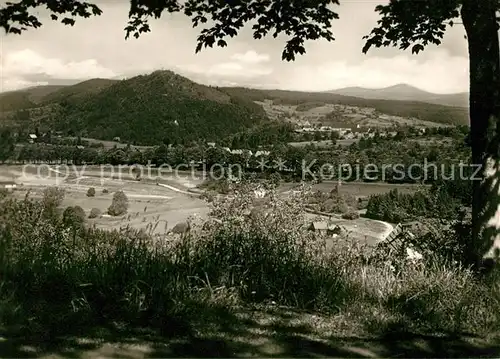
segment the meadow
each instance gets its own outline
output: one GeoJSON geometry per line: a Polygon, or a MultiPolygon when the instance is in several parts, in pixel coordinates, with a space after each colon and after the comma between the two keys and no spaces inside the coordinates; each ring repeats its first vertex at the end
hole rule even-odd
{"type": "Polygon", "coordinates": [[[492,277],[480,277],[459,263],[450,263],[436,255],[427,255],[422,262],[409,262],[404,256],[368,249],[346,237],[337,239],[327,250],[326,237],[305,229],[303,197],[308,187],[285,197],[271,190],[255,212],[254,184],[245,182],[235,196],[216,198],[210,205],[209,222],[195,220],[190,234],[172,237],[161,242],[153,241],[147,232],[129,228],[109,232],[62,221],[53,201],[41,200],[4,198],[0,205],[1,228],[0,237],[1,254],[0,317],[3,339],[0,349],[7,357],[52,355],[161,357],[170,356],[332,356],[355,357],[416,355],[420,357],[455,356],[497,356],[499,351],[497,331],[500,326],[500,286],[492,277]]]}

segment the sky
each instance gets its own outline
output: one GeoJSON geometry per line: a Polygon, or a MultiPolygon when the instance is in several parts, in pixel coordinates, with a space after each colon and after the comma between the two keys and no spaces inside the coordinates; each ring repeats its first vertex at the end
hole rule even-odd
{"type": "Polygon", "coordinates": [[[196,38],[200,28],[193,29],[189,19],[181,14],[168,14],[151,22],[152,31],[138,38],[124,39],[129,5],[129,1],[101,0],[98,4],[103,11],[102,16],[78,20],[72,28],[49,20],[43,10],[37,11],[43,25],[40,29],[30,29],[21,35],[1,33],[0,44],[1,67],[0,72],[0,91],[10,91],[38,85],[72,83],[92,78],[127,78],[161,69],[171,70],[200,83],[223,86],[238,86],[309,91],[324,91],[353,86],[379,88],[405,83],[433,93],[452,93],[468,91],[468,53],[463,26],[459,25],[449,28],[440,47],[433,45],[417,55],[412,55],[410,50],[404,51],[393,48],[371,49],[367,55],[362,53],[363,37],[375,26],[379,15],[373,10],[382,0],[345,0],[335,7],[340,17],[331,24],[336,41],[310,41],[305,44],[307,53],[289,63],[280,59],[286,38],[253,40],[251,31],[244,29],[237,37],[228,39],[228,47],[207,49],[195,55],[196,38]]]}

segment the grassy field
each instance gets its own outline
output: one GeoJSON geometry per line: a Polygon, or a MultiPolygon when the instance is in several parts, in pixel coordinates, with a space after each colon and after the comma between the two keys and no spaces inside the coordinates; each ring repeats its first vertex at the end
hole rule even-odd
{"type": "MultiPolygon", "coordinates": [[[[389,192],[394,189],[396,189],[402,193],[412,193],[423,187],[422,185],[404,184],[374,183],[366,182],[342,182],[339,188],[339,192],[342,194],[348,194],[357,197],[367,197],[371,195],[381,194],[389,192]]],[[[338,182],[334,181],[324,181],[324,182],[312,185],[312,190],[319,190],[325,192],[329,192],[337,186],[338,182]]],[[[286,192],[298,186],[295,183],[283,183],[280,187],[280,192],[286,192]]]]}
{"type": "MultiPolygon", "coordinates": [[[[134,180],[130,167],[123,166],[120,171],[115,167],[107,166],[69,167],[41,166],[37,167],[4,166],[0,168],[0,178],[15,178],[18,184],[22,184],[14,194],[19,198],[23,198],[29,189],[33,198],[40,198],[45,188],[49,186],[57,186],[65,189],[66,193],[62,207],[80,205],[88,215],[93,207],[105,214],[110,204],[114,192],[123,191],[129,199],[129,209],[126,215],[118,217],[105,216],[95,219],[89,219],[88,223],[102,229],[118,229],[125,226],[139,229],[154,228],[152,233],[160,235],[177,224],[194,215],[206,219],[210,208],[207,203],[193,195],[186,194],[187,190],[191,189],[202,183],[202,173],[181,172],[173,174],[167,171],[159,172],[153,168],[150,176],[138,181],[134,180]],[[96,189],[96,197],[87,197],[86,193],[91,186],[96,189]],[[110,193],[102,193],[103,189],[107,189],[110,193]],[[157,182],[163,186],[156,185],[157,182]]],[[[338,224],[344,227],[354,241],[373,244],[385,236],[388,230],[388,225],[367,219],[361,218],[353,221],[341,220],[338,224]]],[[[371,194],[384,193],[397,186],[384,184],[346,183],[341,186],[341,192],[359,196],[367,196],[371,194]]],[[[333,182],[313,185],[314,190],[330,191],[337,184],[333,182]]],[[[283,183],[279,190],[282,194],[290,191],[297,184],[283,183]]],[[[413,186],[398,186],[404,190],[411,191],[413,186]]],[[[315,216],[307,214],[306,219],[311,222],[315,216]]]]}
{"type": "MultiPolygon", "coordinates": [[[[188,195],[162,186],[157,186],[155,182],[185,191],[202,183],[202,174],[198,172],[194,174],[187,172],[180,172],[175,175],[167,171],[159,172],[152,170],[151,178],[145,178],[139,182],[134,180],[129,167],[124,166],[120,172],[114,167],[109,166],[99,167],[95,166],[70,168],[68,173],[59,168],[59,172],[48,170],[49,166],[43,166],[37,175],[36,167],[29,167],[23,176],[18,177],[17,181],[24,184],[23,190],[15,192],[19,198],[25,195],[27,187],[34,189],[33,196],[40,196],[45,186],[58,185],[67,190],[62,206],[81,206],[88,214],[92,208],[99,208],[104,214],[111,203],[113,192],[121,190],[128,195],[130,206],[127,215],[115,218],[107,216],[88,221],[100,229],[118,229],[127,225],[133,228],[144,228],[154,227],[153,234],[163,234],[166,230],[194,215],[206,219],[209,209],[208,204],[192,195],[188,195]],[[91,187],[96,188],[96,196],[91,198],[86,196],[86,191],[91,187]],[[111,193],[105,194],[101,193],[105,187],[111,193]],[[72,178],[76,172],[80,178],[72,178]],[[157,175],[159,180],[152,179],[157,175]]],[[[373,244],[384,238],[391,229],[391,225],[364,218],[353,220],[338,220],[334,222],[344,228],[352,240],[360,243],[373,244]]],[[[375,194],[386,193],[393,189],[406,193],[414,192],[420,187],[416,185],[401,185],[381,183],[345,182],[340,185],[340,193],[352,195],[356,197],[365,197],[375,194]]],[[[329,192],[338,184],[332,181],[312,185],[312,189],[329,192]]],[[[294,183],[283,183],[278,190],[285,194],[298,185],[294,183]]],[[[19,175],[20,167],[5,167],[11,175],[19,175]]],[[[314,215],[306,214],[307,221],[325,220],[314,215]]]]}
{"type": "MultiPolygon", "coordinates": [[[[127,215],[118,217],[104,216],[100,218],[89,220],[90,224],[103,229],[117,229],[128,225],[133,228],[141,229],[151,225],[155,226],[154,234],[161,234],[194,214],[204,218],[208,212],[208,206],[205,202],[193,196],[186,195],[162,186],[157,186],[154,180],[135,181],[127,170],[111,173],[112,168],[103,169],[104,176],[101,176],[101,171],[94,168],[76,168],[68,173],[55,170],[51,171],[47,165],[38,170],[34,167],[30,167],[22,173],[19,167],[2,167],[3,178],[16,178],[16,182],[22,184],[14,193],[19,198],[23,198],[29,189],[31,198],[40,198],[44,189],[50,186],[56,186],[65,189],[66,194],[62,206],[64,207],[77,205],[83,208],[88,216],[92,208],[96,208],[105,214],[111,203],[114,192],[123,191],[129,199],[129,209],[127,215]],[[91,187],[96,189],[96,197],[87,197],[86,192],[91,187]],[[74,178],[75,171],[79,171],[80,177],[74,178]],[[102,193],[105,188],[110,193],[102,193]]],[[[170,175],[163,173],[158,183],[170,185],[180,189],[187,189],[196,185],[197,181],[186,176],[182,177],[170,175]]]]}
{"type": "MultiPolygon", "coordinates": [[[[114,141],[110,141],[100,140],[89,138],[81,138],[82,140],[87,141],[91,144],[102,144],[105,149],[110,149],[116,146],[118,148],[124,148],[128,145],[125,143],[114,141]]],[[[154,147],[152,146],[141,146],[131,145],[131,148],[133,148],[141,150],[145,150],[154,147]]],[[[77,137],[67,137],[74,140],[77,137]]]]}
{"type": "MultiPolygon", "coordinates": [[[[314,145],[320,148],[327,148],[332,146],[332,141],[330,140],[325,140],[321,141],[309,141],[297,142],[293,142],[287,143],[291,146],[302,148],[308,145],[314,145]]],[[[337,145],[343,146],[347,147],[354,143],[359,141],[356,139],[346,139],[342,140],[337,140],[337,145]]]]}

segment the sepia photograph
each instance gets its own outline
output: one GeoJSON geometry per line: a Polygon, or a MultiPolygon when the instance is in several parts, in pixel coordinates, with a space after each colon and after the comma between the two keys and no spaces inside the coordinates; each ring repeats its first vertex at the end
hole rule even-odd
{"type": "Polygon", "coordinates": [[[500,358],[500,0],[0,0],[0,358],[262,358],[500,358]]]}

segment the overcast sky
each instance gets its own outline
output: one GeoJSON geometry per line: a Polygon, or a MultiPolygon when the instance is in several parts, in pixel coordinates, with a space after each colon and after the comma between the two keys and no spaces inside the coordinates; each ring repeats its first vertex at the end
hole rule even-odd
{"type": "Polygon", "coordinates": [[[61,83],[98,77],[103,78],[123,78],[160,69],[170,69],[199,82],[218,85],[231,85],[311,91],[321,91],[351,86],[358,86],[376,88],[406,83],[431,92],[442,93],[464,92],[468,90],[468,71],[467,46],[462,25],[457,25],[447,31],[442,45],[429,47],[417,56],[393,48],[373,49],[365,56],[361,51],[363,44],[362,36],[369,33],[376,23],[378,17],[373,8],[381,1],[371,0],[345,0],[337,7],[340,19],[333,22],[333,30],[337,39],[333,42],[319,41],[306,43],[307,53],[291,64],[280,60],[285,39],[253,40],[250,31],[243,31],[237,38],[229,39],[227,48],[207,49],[198,54],[194,54],[198,30],[191,27],[190,20],[179,14],[166,16],[152,22],[152,32],[135,39],[124,40],[124,27],[127,21],[128,1],[109,1],[100,6],[104,13],[99,17],[88,19],[79,19],[73,28],[49,20],[41,21],[45,24],[39,29],[31,29],[21,35],[1,35],[1,91],[7,91],[40,84],[61,83]]]}

